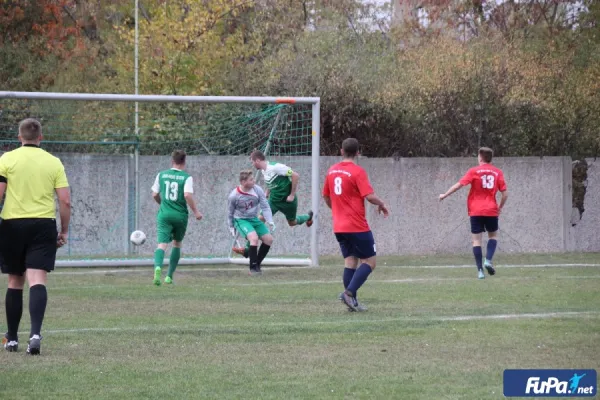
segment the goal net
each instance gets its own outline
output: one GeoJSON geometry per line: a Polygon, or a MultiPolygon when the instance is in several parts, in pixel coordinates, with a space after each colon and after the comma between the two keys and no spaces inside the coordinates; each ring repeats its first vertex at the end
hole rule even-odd
{"type": "MultiPolygon", "coordinates": [[[[248,263],[246,259],[231,252],[234,241],[229,232],[227,222],[227,196],[238,183],[239,172],[245,168],[255,171],[260,186],[264,184],[260,173],[253,168],[248,156],[255,149],[263,151],[269,160],[286,164],[300,175],[298,190],[298,215],[311,210],[318,216],[319,192],[318,154],[319,150],[319,98],[223,97],[76,94],[15,92],[0,92],[0,152],[6,152],[18,147],[18,122],[29,117],[40,119],[43,131],[42,148],[59,157],[65,166],[71,189],[72,211],[68,242],[58,253],[57,266],[119,266],[152,265],[152,256],[156,246],[156,215],[159,207],[153,200],[150,189],[158,172],[171,167],[170,153],[175,149],[184,149],[187,154],[186,169],[194,179],[194,197],[204,217],[198,222],[191,215],[183,244],[181,264],[248,263]],[[129,234],[138,228],[147,235],[146,244],[134,247],[129,240],[129,234]]],[[[289,227],[283,214],[277,213],[275,219],[274,245],[263,265],[318,265],[317,236],[317,221],[309,228],[303,226],[289,227]]],[[[244,238],[237,238],[237,245],[245,245],[244,238]]]]}

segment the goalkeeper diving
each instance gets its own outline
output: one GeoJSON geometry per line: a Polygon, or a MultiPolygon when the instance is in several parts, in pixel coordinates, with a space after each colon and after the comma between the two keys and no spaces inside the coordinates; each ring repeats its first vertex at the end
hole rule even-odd
{"type": "MultiPolygon", "coordinates": [[[[309,210],[307,214],[297,215],[298,201],[296,194],[299,180],[299,174],[286,165],[281,163],[267,161],[265,154],[260,151],[256,150],[251,153],[250,158],[252,163],[255,168],[262,171],[267,189],[266,195],[273,215],[279,212],[283,213],[290,227],[305,224],[309,228],[313,222],[313,212],[309,210]]],[[[248,257],[249,253],[249,244],[247,243],[245,248],[237,247],[233,247],[233,251],[238,254],[248,257]]],[[[261,215],[261,220],[264,220],[261,215]]]]}
{"type": "Polygon", "coordinates": [[[258,217],[259,208],[261,209],[263,217],[271,228],[271,232],[275,230],[275,226],[270,206],[263,189],[256,184],[251,170],[240,171],[239,179],[240,185],[233,189],[228,198],[228,223],[231,234],[235,238],[239,231],[249,243],[249,275],[261,275],[261,264],[268,253],[273,242],[273,238],[265,224],[258,217]],[[262,243],[258,249],[259,238],[262,243]]]}

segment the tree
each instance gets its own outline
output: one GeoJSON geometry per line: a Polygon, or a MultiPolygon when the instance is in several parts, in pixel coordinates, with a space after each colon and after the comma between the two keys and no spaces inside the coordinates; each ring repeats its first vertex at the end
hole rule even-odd
{"type": "MultiPolygon", "coordinates": [[[[140,93],[197,94],[220,94],[223,89],[221,83],[223,74],[230,70],[236,61],[243,61],[256,52],[259,44],[249,31],[244,18],[245,13],[255,4],[252,0],[183,0],[179,1],[161,1],[147,2],[147,17],[139,21],[140,93]]],[[[133,61],[134,32],[130,15],[125,24],[116,26],[124,45],[117,47],[112,63],[122,77],[133,83],[133,61]]]]}
{"type": "Polygon", "coordinates": [[[93,61],[86,52],[87,43],[82,32],[86,26],[82,21],[75,18],[75,10],[78,6],[77,1],[67,0],[6,0],[0,2],[0,79],[7,84],[6,89],[39,90],[53,84],[61,69],[59,66],[71,63],[84,67],[93,61]]]}

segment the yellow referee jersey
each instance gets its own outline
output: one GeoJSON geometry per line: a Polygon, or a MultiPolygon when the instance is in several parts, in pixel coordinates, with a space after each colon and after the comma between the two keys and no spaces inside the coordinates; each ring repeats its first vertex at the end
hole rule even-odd
{"type": "Polygon", "coordinates": [[[5,220],[23,218],[56,218],[55,199],[55,189],[69,187],[62,161],[56,157],[35,145],[24,145],[19,148],[3,154],[0,158],[0,176],[6,179],[7,185],[5,201],[0,217],[5,220]]]}

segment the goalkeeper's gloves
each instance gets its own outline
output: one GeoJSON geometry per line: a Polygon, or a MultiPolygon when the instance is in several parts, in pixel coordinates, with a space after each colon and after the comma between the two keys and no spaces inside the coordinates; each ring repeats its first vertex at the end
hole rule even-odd
{"type": "Polygon", "coordinates": [[[230,227],[229,230],[232,236],[233,237],[235,238],[237,236],[236,231],[234,227],[230,227]]]}
{"type": "Polygon", "coordinates": [[[270,228],[271,233],[274,233],[276,229],[276,227],[274,223],[275,222],[268,222],[268,224],[270,228]]]}

